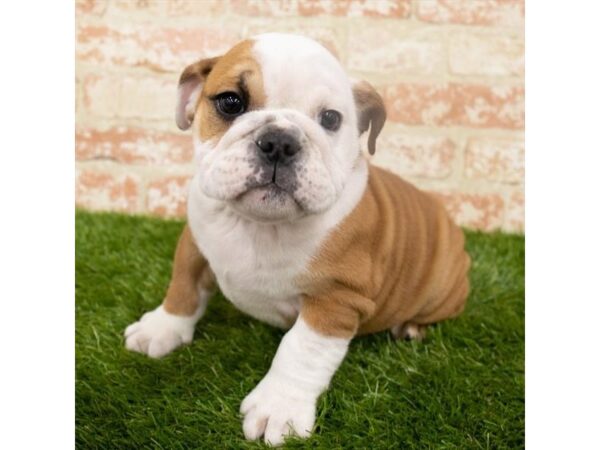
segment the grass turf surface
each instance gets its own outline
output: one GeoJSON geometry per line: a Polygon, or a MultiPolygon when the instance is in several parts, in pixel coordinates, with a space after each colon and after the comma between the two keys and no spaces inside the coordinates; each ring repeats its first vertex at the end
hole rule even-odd
{"type": "MultiPolygon", "coordinates": [[[[241,314],[218,293],[211,301],[205,316],[196,328],[195,341],[159,361],[124,350],[122,333],[126,326],[160,303],[168,284],[173,253],[183,222],[117,215],[76,212],[76,441],[78,448],[267,448],[263,443],[244,441],[238,409],[242,400],[267,372],[283,332],[241,314]]],[[[328,391],[320,397],[315,434],[308,440],[291,439],[286,442],[287,448],[520,448],[524,446],[524,240],[523,236],[467,232],[467,248],[472,257],[471,293],[463,316],[431,328],[424,343],[394,342],[386,332],[354,340],[328,391]]]]}

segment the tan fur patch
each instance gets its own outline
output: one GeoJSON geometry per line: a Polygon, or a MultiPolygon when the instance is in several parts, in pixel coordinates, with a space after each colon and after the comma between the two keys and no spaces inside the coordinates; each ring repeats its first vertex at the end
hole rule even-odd
{"type": "Polygon", "coordinates": [[[206,260],[199,250],[194,241],[189,227],[186,225],[180,237],[177,247],[174,260],[171,280],[163,305],[165,311],[172,314],[186,316],[192,316],[196,311],[199,305],[199,289],[203,289],[210,292],[215,288],[216,284],[215,277],[206,260]]]}
{"type": "Polygon", "coordinates": [[[405,323],[424,325],[457,316],[463,310],[469,290],[468,274],[470,259],[464,248],[464,237],[461,229],[452,222],[442,205],[432,197],[392,174],[371,165],[367,190],[356,208],[328,238],[306,273],[299,282],[306,294],[301,311],[302,318],[318,331],[331,336],[350,337],[355,334],[365,334],[389,329],[405,323]]]}
{"type": "Polygon", "coordinates": [[[208,75],[198,102],[196,113],[200,115],[198,122],[200,137],[203,140],[219,139],[231,125],[231,121],[226,120],[218,114],[211,98],[218,94],[230,91],[242,96],[241,90],[245,90],[249,101],[247,110],[257,110],[265,105],[265,95],[261,67],[252,54],[252,48],[255,43],[251,40],[245,40],[235,46],[217,61],[208,75]]]}
{"type": "Polygon", "coordinates": [[[376,140],[380,133],[385,123],[387,116],[383,99],[369,83],[365,81],[361,81],[353,84],[353,94],[357,110],[359,135],[365,132],[370,128],[368,140],[368,150],[372,156],[376,150],[376,140]]]}

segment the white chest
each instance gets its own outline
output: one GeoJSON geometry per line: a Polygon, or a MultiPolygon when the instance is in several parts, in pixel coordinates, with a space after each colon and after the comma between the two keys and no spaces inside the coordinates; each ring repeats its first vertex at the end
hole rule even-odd
{"type": "MultiPolygon", "coordinates": [[[[237,308],[255,318],[281,328],[289,328],[294,323],[299,311],[300,292],[295,285],[295,278],[305,269],[306,259],[295,249],[282,247],[275,236],[268,237],[269,232],[257,238],[249,240],[240,239],[246,230],[240,230],[219,239],[208,239],[209,233],[199,233],[198,244],[210,263],[222,292],[237,308]]],[[[237,224],[236,227],[244,228],[244,224],[237,224]]]]}
{"type": "Polygon", "coordinates": [[[201,251],[208,261],[217,279],[221,291],[237,308],[255,318],[281,328],[288,328],[292,326],[299,312],[301,291],[295,286],[295,280],[306,268],[312,255],[316,252],[327,230],[310,221],[304,224],[276,225],[269,225],[248,221],[221,204],[217,204],[200,193],[199,189],[194,189],[194,180],[189,194],[188,224],[201,251]]]}

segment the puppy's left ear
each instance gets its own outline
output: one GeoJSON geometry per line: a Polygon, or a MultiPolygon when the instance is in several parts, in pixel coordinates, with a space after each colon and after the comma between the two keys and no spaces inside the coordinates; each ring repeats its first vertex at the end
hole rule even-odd
{"type": "Polygon", "coordinates": [[[180,76],[179,80],[176,111],[176,123],[181,130],[185,130],[189,128],[193,121],[197,101],[203,85],[210,72],[220,57],[214,57],[198,61],[186,67],[180,76]]]}
{"type": "Polygon", "coordinates": [[[376,92],[372,85],[365,81],[361,81],[353,83],[353,94],[357,110],[358,128],[360,135],[370,128],[368,140],[368,149],[370,154],[373,155],[376,149],[376,140],[384,125],[386,118],[386,111],[382,97],[376,92]]]}

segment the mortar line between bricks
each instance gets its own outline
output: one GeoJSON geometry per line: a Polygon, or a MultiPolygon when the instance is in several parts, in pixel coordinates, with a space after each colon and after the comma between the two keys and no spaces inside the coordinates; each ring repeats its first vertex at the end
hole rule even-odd
{"type": "MultiPolygon", "coordinates": [[[[117,9],[110,3],[102,15],[95,15],[83,13],[76,13],[76,22],[106,22],[124,24],[129,24],[133,23],[143,25],[155,19],[158,13],[163,17],[163,23],[169,23],[179,25],[185,24],[194,25],[200,21],[210,22],[210,15],[204,14],[168,14],[168,10],[164,7],[158,11],[127,11],[117,9]]],[[[446,22],[433,22],[421,19],[418,13],[420,1],[412,0],[408,17],[382,16],[378,17],[360,16],[354,18],[377,21],[389,20],[414,23],[425,26],[441,26],[458,27],[470,29],[498,29],[504,31],[520,31],[525,27],[523,19],[514,25],[500,24],[470,24],[446,22]]],[[[347,17],[330,14],[299,16],[293,13],[281,15],[255,15],[236,12],[228,2],[224,2],[223,10],[217,12],[218,18],[234,18],[242,20],[305,20],[310,21],[328,19],[335,19],[342,20],[347,17]]]]}
{"type": "MultiPolygon", "coordinates": [[[[389,85],[399,83],[440,84],[452,83],[466,85],[471,84],[495,86],[522,86],[524,82],[522,74],[509,75],[505,74],[462,74],[452,73],[449,66],[450,62],[448,55],[449,49],[445,48],[445,71],[426,74],[415,72],[396,72],[389,70],[382,72],[370,72],[369,70],[353,68],[343,64],[351,75],[369,79],[372,83],[389,85]]],[[[157,70],[148,65],[132,66],[125,64],[111,64],[105,65],[82,61],[77,61],[76,66],[76,76],[83,78],[91,74],[96,76],[100,70],[103,76],[113,76],[125,74],[133,76],[149,76],[166,81],[173,80],[174,86],[178,76],[183,67],[170,69],[157,70]]],[[[343,63],[348,58],[344,55],[340,55],[343,63]]],[[[341,44],[340,49],[346,51],[341,44]]],[[[191,60],[185,64],[195,62],[191,60]]],[[[346,36],[346,46],[348,40],[346,36]]]]}
{"type": "MultiPolygon", "coordinates": [[[[509,76],[487,75],[463,75],[447,73],[441,74],[428,74],[390,71],[382,72],[372,72],[346,67],[350,76],[365,79],[375,86],[380,85],[384,86],[405,83],[440,85],[451,83],[461,85],[484,85],[494,87],[524,87],[524,79],[518,75],[509,76]]],[[[164,82],[172,82],[174,92],[176,92],[177,79],[184,66],[177,70],[167,71],[157,71],[147,66],[110,65],[105,66],[79,61],[76,65],[76,76],[83,82],[84,78],[92,75],[106,77],[123,75],[155,78],[164,82]]]]}

